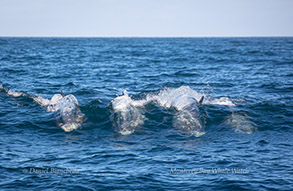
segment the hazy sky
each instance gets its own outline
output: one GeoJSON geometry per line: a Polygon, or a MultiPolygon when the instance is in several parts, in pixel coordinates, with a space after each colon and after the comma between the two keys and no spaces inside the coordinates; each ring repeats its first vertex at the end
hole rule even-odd
{"type": "Polygon", "coordinates": [[[293,0],[0,0],[0,36],[107,36],[111,37],[118,36],[167,36],[249,36],[293,36],[293,0]]]}

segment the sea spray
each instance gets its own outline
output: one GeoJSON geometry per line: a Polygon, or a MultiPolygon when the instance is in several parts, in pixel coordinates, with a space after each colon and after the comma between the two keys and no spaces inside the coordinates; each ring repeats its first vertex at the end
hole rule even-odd
{"type": "Polygon", "coordinates": [[[138,104],[139,102],[140,101],[135,101],[130,98],[127,92],[128,91],[124,91],[124,95],[116,97],[115,99],[111,101],[112,112],[111,117],[110,117],[113,123],[113,125],[116,131],[123,135],[128,135],[132,133],[141,125],[143,125],[145,118],[141,110],[138,107],[142,104],[138,104]]]}

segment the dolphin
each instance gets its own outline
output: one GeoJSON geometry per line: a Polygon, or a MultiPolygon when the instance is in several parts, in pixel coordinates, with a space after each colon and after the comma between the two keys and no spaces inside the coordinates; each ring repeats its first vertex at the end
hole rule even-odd
{"type": "Polygon", "coordinates": [[[135,104],[135,101],[130,98],[126,90],[124,90],[122,96],[119,96],[112,100],[110,104],[112,111],[110,118],[112,120],[114,129],[123,135],[128,135],[134,132],[138,126],[142,125],[144,122],[144,117],[140,111],[135,104]]]}
{"type": "Polygon", "coordinates": [[[9,96],[18,97],[22,96],[31,98],[32,99],[37,103],[42,106],[45,107],[47,112],[54,112],[56,116],[57,120],[57,125],[62,128],[65,132],[69,132],[78,128],[81,127],[81,123],[85,121],[85,116],[80,110],[78,102],[75,96],[71,94],[65,96],[63,92],[60,93],[62,94],[54,94],[52,98],[51,99],[47,99],[42,97],[38,95],[33,95],[27,94],[23,92],[17,92],[4,87],[0,84],[0,90],[4,90],[9,96]]]}
{"type": "Polygon", "coordinates": [[[59,95],[61,94],[56,94],[52,97],[51,102],[49,106],[47,106],[47,111],[50,110],[54,111],[57,118],[58,127],[59,125],[65,132],[69,132],[76,129],[80,127],[82,122],[84,121],[84,115],[80,110],[77,99],[71,94],[65,96],[62,91],[61,96],[59,95]],[[57,97],[57,100],[54,100],[54,96],[57,97]]]}
{"type": "Polygon", "coordinates": [[[195,98],[183,95],[183,96],[178,97],[177,99],[179,99],[177,103],[178,105],[179,106],[175,107],[177,111],[173,117],[173,126],[181,132],[183,133],[187,133],[195,136],[198,137],[204,134],[204,128],[201,119],[199,108],[201,106],[204,99],[203,95],[199,101],[198,102],[195,98]],[[178,102],[183,102],[183,104],[178,104],[178,102]]]}

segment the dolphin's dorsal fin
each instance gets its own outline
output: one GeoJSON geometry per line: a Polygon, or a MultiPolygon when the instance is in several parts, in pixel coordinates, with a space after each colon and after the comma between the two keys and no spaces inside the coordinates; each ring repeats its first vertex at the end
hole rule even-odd
{"type": "Polygon", "coordinates": [[[204,96],[202,96],[199,102],[199,105],[202,105],[204,98],[204,96]]]}

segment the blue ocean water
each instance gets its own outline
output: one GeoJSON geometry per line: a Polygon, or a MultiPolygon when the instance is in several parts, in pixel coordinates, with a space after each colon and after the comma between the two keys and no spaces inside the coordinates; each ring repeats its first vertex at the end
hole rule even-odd
{"type": "Polygon", "coordinates": [[[6,190],[196,190],[293,190],[293,115],[293,38],[0,38],[0,83],[6,90],[0,89],[0,190],[6,190]],[[78,101],[79,109],[84,115],[84,119],[76,130],[65,132],[58,124],[58,116],[53,112],[48,112],[30,96],[14,96],[8,89],[28,95],[38,95],[49,100],[56,94],[74,95],[78,101]],[[186,103],[186,96],[195,98],[203,134],[198,136],[180,129],[184,120],[180,112],[188,109],[179,110],[181,105],[186,103]],[[112,102],[123,97],[123,103],[117,109],[131,111],[124,116],[123,111],[117,118],[112,102]],[[131,126],[131,132],[121,134],[121,126],[127,128],[131,126]],[[197,103],[202,95],[205,98],[202,105],[197,103]],[[155,101],[144,101],[156,97],[155,101]],[[137,115],[141,121],[136,124],[137,115]],[[125,90],[129,96],[121,94],[125,90]]]}

